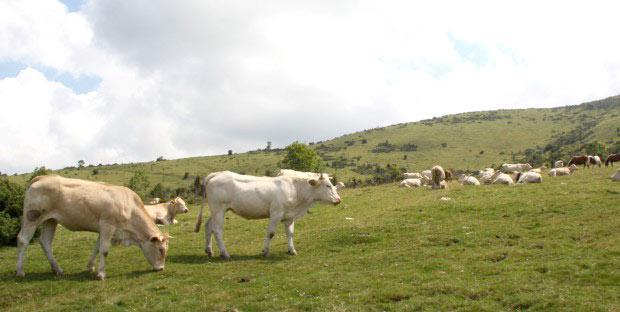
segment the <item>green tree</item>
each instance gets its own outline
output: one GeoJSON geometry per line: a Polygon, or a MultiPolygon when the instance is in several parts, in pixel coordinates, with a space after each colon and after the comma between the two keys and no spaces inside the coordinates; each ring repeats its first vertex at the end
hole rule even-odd
{"type": "Polygon", "coordinates": [[[80,168],[84,167],[85,163],[85,161],[83,160],[79,160],[78,163],[78,169],[82,169],[80,168]]]}
{"type": "Polygon", "coordinates": [[[149,179],[143,171],[136,171],[129,181],[127,186],[135,192],[144,200],[146,197],[150,183],[149,179]]]}
{"type": "Polygon", "coordinates": [[[323,168],[323,163],[321,157],[317,154],[315,150],[311,148],[307,145],[296,141],[285,148],[287,153],[280,164],[281,168],[286,169],[291,169],[301,171],[320,172],[323,168]]]}

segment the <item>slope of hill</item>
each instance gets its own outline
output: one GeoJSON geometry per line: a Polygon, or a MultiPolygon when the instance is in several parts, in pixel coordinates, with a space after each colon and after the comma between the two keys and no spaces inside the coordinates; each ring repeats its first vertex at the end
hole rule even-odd
{"type": "MultiPolygon", "coordinates": [[[[504,162],[525,161],[541,164],[560,158],[566,159],[573,154],[597,151],[604,153],[620,151],[620,95],[602,100],[577,105],[545,109],[502,110],[466,113],[366,130],[346,135],[322,142],[310,143],[325,160],[326,171],[335,175],[340,180],[350,181],[354,179],[370,182],[373,176],[386,174],[390,169],[416,171],[428,168],[438,163],[447,168],[470,170],[497,165],[504,162]]],[[[169,189],[191,189],[194,176],[220,170],[230,170],[253,175],[271,174],[277,170],[277,163],[285,156],[282,150],[254,151],[240,154],[199,157],[162,161],[130,164],[61,169],[55,172],[65,176],[104,181],[117,184],[126,184],[135,171],[144,171],[150,179],[151,187],[158,183],[169,189]]],[[[29,174],[9,178],[17,182],[25,182],[29,174]]]]}

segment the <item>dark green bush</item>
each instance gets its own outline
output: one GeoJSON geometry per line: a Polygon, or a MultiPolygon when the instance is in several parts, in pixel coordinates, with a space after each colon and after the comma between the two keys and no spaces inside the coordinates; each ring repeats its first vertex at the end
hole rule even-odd
{"type": "Polygon", "coordinates": [[[14,245],[20,226],[20,215],[21,217],[25,191],[23,186],[10,182],[3,178],[0,182],[0,246],[11,244],[14,245]]]}

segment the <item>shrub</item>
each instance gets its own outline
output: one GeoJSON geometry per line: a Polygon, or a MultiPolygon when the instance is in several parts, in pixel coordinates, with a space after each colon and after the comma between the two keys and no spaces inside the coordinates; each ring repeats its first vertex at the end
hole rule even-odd
{"type": "Polygon", "coordinates": [[[97,175],[99,173],[99,169],[93,169],[92,171],[92,175],[97,175]]]}
{"type": "Polygon", "coordinates": [[[127,186],[135,192],[144,200],[146,196],[150,183],[149,179],[143,171],[136,171],[128,183],[127,186]]]}
{"type": "Polygon", "coordinates": [[[14,245],[20,226],[20,217],[22,212],[25,190],[21,185],[10,182],[3,178],[0,182],[0,246],[10,244],[14,245]]]}

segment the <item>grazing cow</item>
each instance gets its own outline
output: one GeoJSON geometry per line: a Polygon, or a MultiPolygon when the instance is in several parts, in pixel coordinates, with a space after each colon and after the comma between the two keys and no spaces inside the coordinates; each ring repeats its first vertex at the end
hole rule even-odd
{"type": "Polygon", "coordinates": [[[463,174],[460,174],[458,180],[462,185],[480,185],[480,183],[475,177],[471,176],[467,176],[463,174]]]}
{"type": "Polygon", "coordinates": [[[337,182],[336,186],[334,186],[338,189],[340,189],[345,188],[345,184],[342,182],[337,182]]]}
{"type": "Polygon", "coordinates": [[[570,161],[569,160],[568,166],[575,165],[583,165],[585,169],[585,167],[590,164],[588,164],[589,157],[585,155],[581,155],[583,156],[573,156],[570,161]]]}
{"type": "Polygon", "coordinates": [[[88,269],[94,272],[95,257],[100,253],[99,264],[96,277],[101,280],[105,279],[105,261],[113,238],[121,236],[125,242],[132,242],[140,246],[145,256],[155,270],[163,270],[168,246],[168,236],[163,234],[148,215],[139,196],[128,188],[96,182],[65,178],[53,175],[36,177],[27,190],[25,195],[21,228],[17,238],[18,246],[17,276],[24,276],[23,265],[25,251],[38,226],[42,226],[39,239],[44,252],[54,272],[59,276],[63,273],[52,254],[52,243],[57,225],[60,224],[72,231],[86,231],[99,233],[99,237],[88,263],[88,269]]]}
{"type": "Polygon", "coordinates": [[[496,171],[491,178],[491,184],[505,184],[510,185],[514,184],[512,177],[509,175],[500,171],[496,171]]]}
{"type": "Polygon", "coordinates": [[[489,184],[492,182],[492,178],[495,173],[495,170],[492,168],[485,168],[485,170],[481,170],[479,173],[479,177],[481,182],[485,184],[489,184]]]}
{"type": "Polygon", "coordinates": [[[559,168],[564,167],[564,163],[563,160],[557,160],[554,164],[554,168],[559,168]]]}
{"type": "MultiPolygon", "coordinates": [[[[258,177],[246,175],[242,175],[228,171],[210,173],[205,179],[203,184],[211,214],[205,225],[206,252],[208,256],[213,256],[211,236],[214,233],[222,258],[226,259],[230,258],[223,241],[223,228],[225,211],[231,210],[236,214],[247,219],[260,219],[269,218],[269,224],[262,255],[268,256],[271,239],[275,234],[276,227],[279,222],[284,223],[288,241],[288,254],[297,255],[293,242],[294,221],[304,216],[312,204],[319,201],[332,203],[336,205],[342,202],[335,186],[321,173],[318,178],[307,178],[284,175],[276,177],[258,177]]],[[[202,206],[196,223],[195,232],[200,230],[204,206],[202,206]]]]}
{"type": "Polygon", "coordinates": [[[161,199],[159,198],[151,198],[148,202],[149,205],[155,205],[160,203],[161,201],[161,199]]]}
{"type": "Polygon", "coordinates": [[[409,188],[414,187],[419,187],[423,185],[421,179],[409,178],[411,179],[406,179],[402,180],[399,184],[400,187],[405,187],[409,188]]]}
{"type": "Polygon", "coordinates": [[[564,176],[572,174],[573,171],[577,170],[578,167],[574,164],[572,164],[568,167],[556,168],[551,169],[549,173],[549,176],[553,177],[558,176],[564,176]]]}
{"type": "Polygon", "coordinates": [[[155,205],[145,205],[148,215],[153,219],[156,224],[160,224],[164,225],[175,224],[179,222],[175,219],[177,213],[185,213],[189,212],[189,211],[184,201],[181,197],[177,197],[167,203],[162,203],[155,205]]]}
{"type": "Polygon", "coordinates": [[[431,169],[432,177],[432,189],[445,189],[447,186],[446,182],[442,183],[440,182],[445,181],[446,175],[444,169],[440,166],[436,165],[431,169]]]}
{"type": "Polygon", "coordinates": [[[516,179],[517,183],[521,184],[524,183],[542,183],[542,177],[540,173],[532,171],[527,171],[529,172],[522,173],[518,173],[516,179]]]}
{"type": "Polygon", "coordinates": [[[502,164],[500,170],[505,173],[518,172],[524,172],[528,171],[532,169],[532,167],[529,163],[523,164],[509,164],[505,163],[507,164],[502,164]]]}
{"type": "Polygon", "coordinates": [[[610,177],[612,180],[613,181],[620,182],[620,169],[618,169],[615,174],[610,177]]]}
{"type": "Polygon", "coordinates": [[[613,163],[617,161],[620,161],[620,153],[616,154],[611,154],[606,158],[605,165],[606,167],[611,164],[612,168],[613,167],[613,163]]]}
{"type": "Polygon", "coordinates": [[[421,174],[416,172],[417,173],[410,173],[406,172],[408,173],[403,173],[403,178],[406,179],[418,179],[422,178],[422,176],[421,174]]]}

